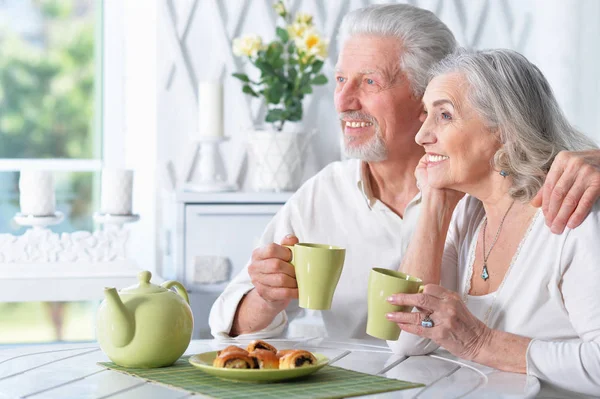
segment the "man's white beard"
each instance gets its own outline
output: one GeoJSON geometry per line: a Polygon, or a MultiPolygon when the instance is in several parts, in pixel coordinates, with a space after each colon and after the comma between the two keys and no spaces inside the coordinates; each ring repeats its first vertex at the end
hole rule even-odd
{"type": "Polygon", "coordinates": [[[348,136],[344,136],[344,155],[349,158],[356,158],[366,162],[379,162],[387,159],[387,149],[378,129],[377,129],[375,135],[367,142],[361,145],[351,146],[353,140],[358,140],[358,138],[353,138],[349,140],[348,136]]]}

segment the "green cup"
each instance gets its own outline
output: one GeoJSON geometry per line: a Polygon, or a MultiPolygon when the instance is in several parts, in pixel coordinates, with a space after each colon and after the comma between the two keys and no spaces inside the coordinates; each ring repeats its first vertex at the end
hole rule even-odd
{"type": "Polygon", "coordinates": [[[291,263],[295,268],[299,299],[299,306],[303,308],[318,310],[327,310],[331,308],[332,299],[342,271],[345,258],[345,248],[322,244],[303,243],[299,243],[293,246],[287,246],[291,250],[293,255],[291,263]]]}
{"type": "Polygon", "coordinates": [[[390,304],[387,299],[390,295],[398,293],[415,293],[422,292],[422,280],[405,274],[400,272],[381,268],[373,268],[370,273],[368,285],[368,316],[366,333],[374,337],[386,340],[397,340],[400,334],[400,329],[397,324],[390,321],[386,318],[386,313],[397,312],[410,312],[413,308],[409,306],[398,306],[390,304]]]}

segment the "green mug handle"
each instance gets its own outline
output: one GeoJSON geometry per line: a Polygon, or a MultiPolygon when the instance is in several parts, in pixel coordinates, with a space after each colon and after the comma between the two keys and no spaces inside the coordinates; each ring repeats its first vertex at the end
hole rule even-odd
{"type": "Polygon", "coordinates": [[[295,251],[294,250],[295,246],[285,245],[282,246],[289,248],[290,249],[292,254],[292,258],[288,263],[292,264],[294,266],[295,251]]]}
{"type": "Polygon", "coordinates": [[[418,289],[418,293],[423,293],[424,289],[424,285],[420,285],[418,289]]]}

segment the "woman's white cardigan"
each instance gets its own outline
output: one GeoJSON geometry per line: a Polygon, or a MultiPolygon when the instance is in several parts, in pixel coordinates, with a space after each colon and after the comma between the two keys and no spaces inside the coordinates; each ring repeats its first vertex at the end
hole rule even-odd
{"type": "MultiPolygon", "coordinates": [[[[466,299],[467,307],[479,318],[485,321],[487,313],[487,325],[492,328],[528,337],[533,339],[527,350],[527,374],[537,377],[545,389],[561,388],[589,395],[600,395],[600,203],[596,203],[591,213],[580,226],[573,230],[567,229],[560,235],[553,234],[545,224],[541,211],[537,213],[516,254],[500,288],[492,295],[469,302],[469,296],[464,294],[468,287],[478,232],[485,215],[481,201],[467,195],[456,208],[448,234],[442,265],[442,285],[459,293],[466,299]]],[[[398,341],[389,341],[390,348],[396,353],[412,355],[428,353],[438,347],[434,343],[403,332],[398,341]]],[[[509,231],[510,227],[504,226],[505,231],[509,231]]]]}

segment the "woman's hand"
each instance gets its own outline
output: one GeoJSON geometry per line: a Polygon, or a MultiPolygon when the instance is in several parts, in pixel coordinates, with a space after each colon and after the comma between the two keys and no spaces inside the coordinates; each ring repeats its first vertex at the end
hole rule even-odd
{"type": "Polygon", "coordinates": [[[438,285],[429,284],[425,286],[422,294],[395,294],[388,298],[389,302],[395,305],[417,307],[420,312],[396,312],[387,314],[388,320],[397,323],[401,330],[423,337],[431,339],[454,355],[467,360],[473,360],[477,358],[482,348],[486,346],[492,334],[492,330],[486,326],[469,311],[457,293],[446,289],[438,285]],[[433,324],[431,328],[422,327],[421,323],[428,315],[433,324]]]}
{"type": "Polygon", "coordinates": [[[450,205],[451,209],[453,209],[464,195],[464,193],[455,190],[442,188],[434,188],[429,185],[427,166],[428,162],[428,156],[426,153],[420,160],[415,170],[415,175],[418,187],[421,192],[422,197],[426,200],[430,199],[435,200],[440,200],[450,205]]]}

